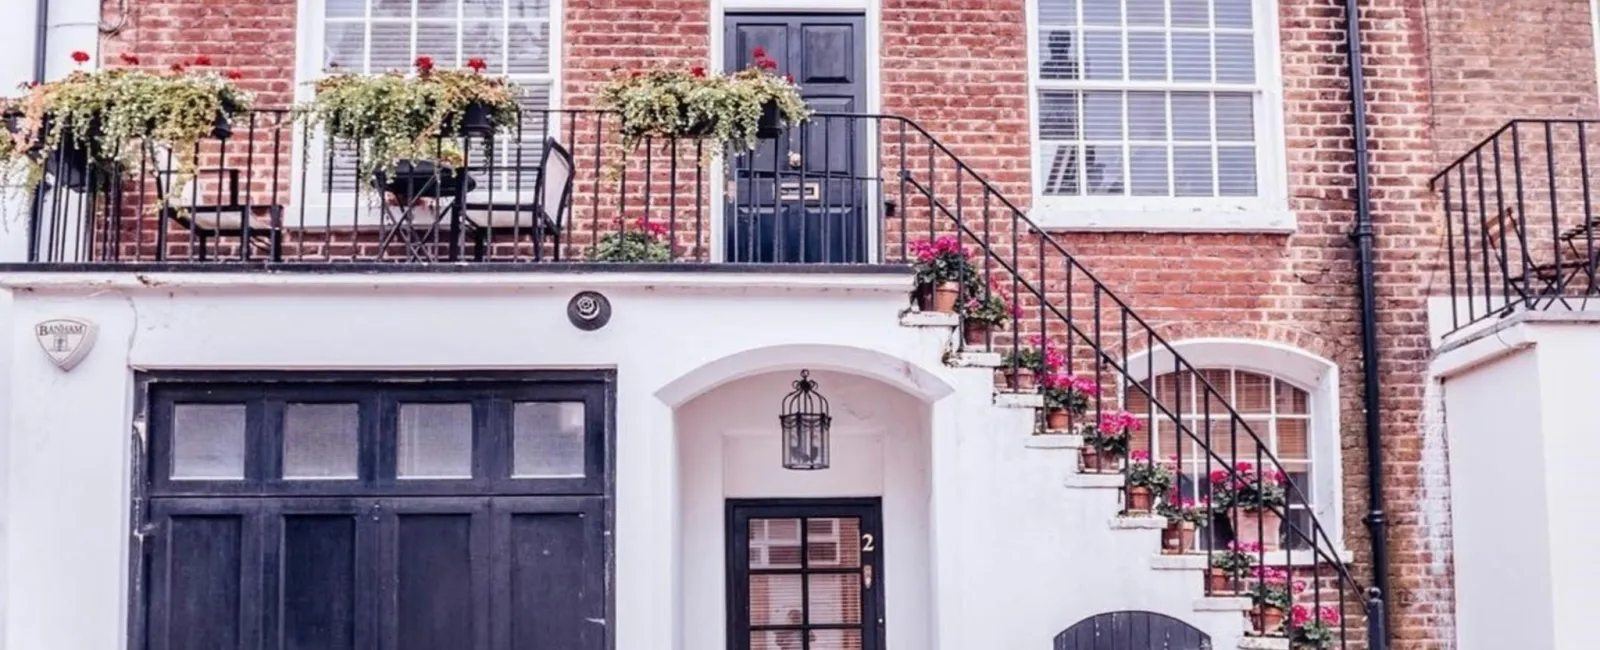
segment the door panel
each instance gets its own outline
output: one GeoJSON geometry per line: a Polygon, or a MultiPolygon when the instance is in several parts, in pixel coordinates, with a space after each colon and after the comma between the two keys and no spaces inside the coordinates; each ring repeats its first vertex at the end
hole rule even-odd
{"type": "MultiPolygon", "coordinates": [[[[732,183],[724,208],[725,256],[729,261],[767,263],[850,263],[867,261],[868,179],[865,174],[867,130],[862,120],[819,116],[806,124],[790,128],[774,140],[761,142],[754,152],[736,151],[729,166],[732,183]]],[[[814,111],[826,113],[855,113],[865,104],[864,18],[859,15],[729,15],[725,18],[728,69],[739,70],[753,63],[753,51],[760,46],[779,64],[775,73],[792,75],[801,88],[801,94],[814,111]]]]}
{"type": "Polygon", "coordinates": [[[520,614],[506,617],[510,645],[495,647],[597,650],[604,647],[605,612],[604,603],[603,503],[597,499],[505,499],[496,504],[496,552],[506,558],[496,579],[504,582],[504,606],[520,614]]]}
{"type": "Polygon", "coordinates": [[[883,645],[880,520],[877,501],[847,500],[805,502],[739,501],[729,503],[729,650],[878,650],[883,645]]]}
{"type": "Polygon", "coordinates": [[[278,643],[268,643],[275,650],[356,650],[356,600],[361,587],[357,569],[359,561],[356,517],[348,514],[321,514],[317,515],[287,515],[282,518],[281,570],[280,613],[281,626],[273,626],[268,636],[283,635],[278,643]]]}

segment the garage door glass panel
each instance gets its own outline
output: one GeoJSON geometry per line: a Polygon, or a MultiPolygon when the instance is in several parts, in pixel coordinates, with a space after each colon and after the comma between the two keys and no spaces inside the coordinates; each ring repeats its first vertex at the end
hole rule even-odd
{"type": "Polygon", "coordinates": [[[244,478],[245,454],[246,407],[242,404],[174,404],[173,409],[173,451],[172,478],[178,480],[240,480],[244,478]]]}
{"type": "Polygon", "coordinates": [[[403,479],[431,479],[472,478],[472,406],[468,403],[411,403],[400,405],[397,430],[398,444],[396,475],[403,479]]]}
{"type": "Polygon", "coordinates": [[[519,478],[581,477],[584,473],[585,425],[585,408],[583,402],[520,402],[514,406],[513,476],[519,478]]]}
{"type": "Polygon", "coordinates": [[[283,439],[283,477],[287,479],[358,479],[359,409],[356,404],[330,404],[292,403],[285,405],[283,439]]]}

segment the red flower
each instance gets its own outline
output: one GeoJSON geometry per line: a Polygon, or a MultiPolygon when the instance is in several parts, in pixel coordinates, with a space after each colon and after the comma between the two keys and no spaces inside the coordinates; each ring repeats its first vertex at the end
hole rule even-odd
{"type": "Polygon", "coordinates": [[[775,69],[779,66],[776,61],[768,58],[757,59],[757,66],[762,69],[771,70],[775,69]]]}
{"type": "Polygon", "coordinates": [[[81,51],[73,51],[71,55],[72,60],[80,65],[89,61],[91,57],[87,52],[81,51]]]}
{"type": "Polygon", "coordinates": [[[138,56],[127,53],[120,53],[120,60],[127,65],[137,65],[141,62],[138,56]]]}
{"type": "Polygon", "coordinates": [[[174,63],[169,66],[171,71],[176,72],[183,72],[186,66],[182,63],[174,63]]]}
{"type": "Polygon", "coordinates": [[[481,58],[475,57],[468,59],[466,66],[476,72],[481,72],[487,68],[487,63],[481,58]]]}
{"type": "Polygon", "coordinates": [[[758,60],[763,59],[767,57],[767,53],[764,47],[758,46],[753,49],[752,54],[753,57],[758,60]]]}
{"type": "Polygon", "coordinates": [[[209,66],[213,63],[208,55],[198,55],[193,60],[192,65],[199,66],[209,66]]]}
{"type": "Polygon", "coordinates": [[[425,74],[431,72],[434,66],[433,60],[431,56],[424,55],[416,58],[414,64],[419,73],[425,74]]]}
{"type": "Polygon", "coordinates": [[[225,73],[226,78],[233,80],[239,80],[244,78],[244,74],[236,70],[230,70],[225,73]]]}
{"type": "Polygon", "coordinates": [[[786,73],[784,76],[785,81],[790,84],[794,84],[794,78],[792,74],[786,73]]]}
{"type": "Polygon", "coordinates": [[[694,66],[691,70],[691,75],[698,78],[702,78],[706,76],[705,68],[702,66],[694,66]]]}

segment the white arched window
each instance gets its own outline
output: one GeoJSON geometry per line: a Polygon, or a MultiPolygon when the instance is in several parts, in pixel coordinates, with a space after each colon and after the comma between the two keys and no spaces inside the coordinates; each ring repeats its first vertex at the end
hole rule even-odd
{"type": "MultiPolygon", "coordinates": [[[[1151,406],[1140,389],[1129,389],[1127,409],[1148,425],[1133,440],[1134,449],[1148,449],[1153,441],[1158,459],[1180,458],[1181,474],[1178,488],[1185,498],[1207,497],[1209,485],[1204,476],[1222,465],[1195,442],[1209,438],[1208,447],[1218,456],[1255,464],[1268,453],[1275,457],[1307,502],[1290,504],[1290,521],[1310,536],[1312,515],[1323,526],[1327,538],[1338,543],[1342,535],[1339,495],[1338,395],[1336,367],[1331,362],[1285,346],[1238,340],[1189,341],[1174,346],[1196,371],[1175,370],[1170,353],[1158,352],[1154,359],[1138,358],[1129,365],[1142,386],[1153,391],[1160,403],[1180,415],[1195,437],[1181,436],[1171,416],[1158,412],[1151,418],[1151,406]],[[1244,428],[1234,426],[1228,409],[1219,400],[1205,398],[1202,380],[1220,393],[1261,441],[1259,447],[1244,428]]],[[[1285,545],[1304,549],[1305,541],[1290,538],[1285,525],[1285,545]]]]}

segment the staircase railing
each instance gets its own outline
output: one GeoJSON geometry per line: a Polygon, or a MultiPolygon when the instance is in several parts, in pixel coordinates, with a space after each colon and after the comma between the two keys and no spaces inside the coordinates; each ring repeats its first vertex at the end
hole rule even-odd
{"type": "MultiPolygon", "coordinates": [[[[887,194],[902,196],[900,218],[926,223],[901,223],[897,229],[908,236],[955,237],[971,255],[977,282],[961,284],[958,306],[1000,298],[1013,310],[1010,322],[967,343],[968,349],[1000,351],[1004,359],[1003,375],[1013,378],[1032,367],[1061,383],[1070,375],[1083,402],[1068,411],[1068,429],[1111,440],[1116,429],[1134,423],[1131,460],[1122,466],[1126,478],[1162,464],[1176,472],[1179,493],[1168,497],[1223,492],[1257,494],[1282,486],[1282,503],[1267,503],[1265,515],[1253,517],[1235,501],[1226,506],[1207,500],[1194,507],[1194,517],[1212,524],[1195,549],[1208,568],[1230,561],[1249,566],[1224,579],[1207,579],[1208,595],[1244,595],[1266,586],[1287,589],[1294,604],[1281,629],[1295,648],[1386,648],[1381,627],[1382,594],[1364,588],[1350,573],[1340,540],[1316,515],[1305,487],[1292,480],[1265,438],[1214,384],[1131,306],[983,176],[918,124],[900,117],[880,117],[881,131],[892,141],[880,157],[881,175],[890,180],[887,194]],[[1189,395],[1183,382],[1173,381],[1168,391],[1156,378],[1163,375],[1194,379],[1189,395]],[[1273,540],[1270,521],[1274,516],[1282,522],[1282,536],[1273,540]],[[1240,539],[1266,540],[1266,544],[1229,546],[1240,539]],[[1176,463],[1154,457],[1170,449],[1176,463]],[[1157,439],[1157,430],[1173,437],[1170,442],[1157,439]]],[[[899,258],[914,260],[917,244],[901,240],[899,258]]]]}

